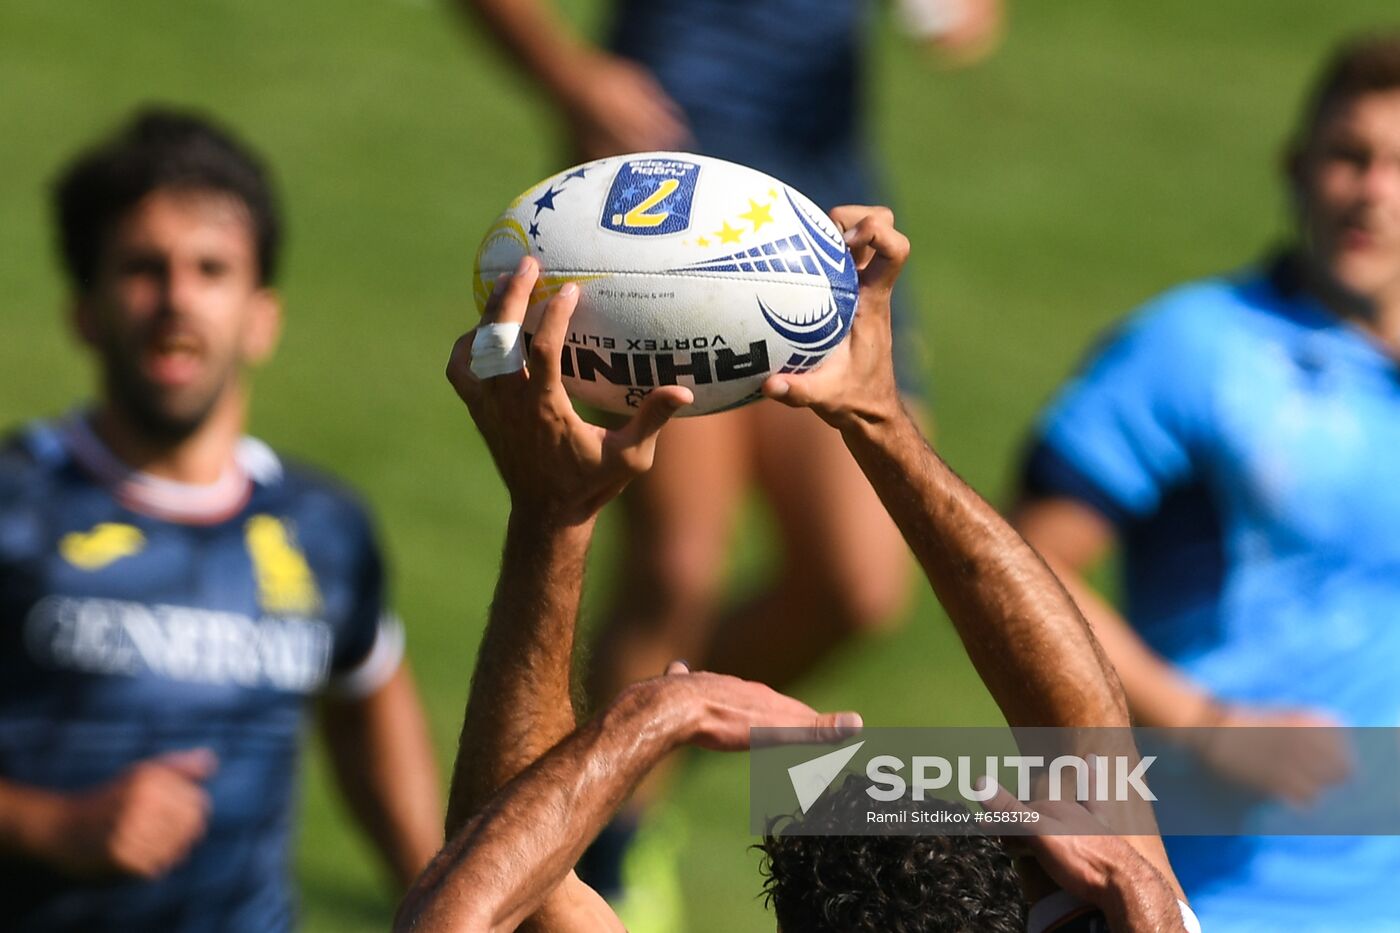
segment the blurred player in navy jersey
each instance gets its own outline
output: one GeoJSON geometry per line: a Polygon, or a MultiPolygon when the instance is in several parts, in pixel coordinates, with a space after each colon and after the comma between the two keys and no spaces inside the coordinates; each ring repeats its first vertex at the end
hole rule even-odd
{"type": "MultiPolygon", "coordinates": [[[[1138,723],[1155,726],[1396,726],[1400,724],[1400,306],[1400,35],[1354,41],[1341,49],[1315,88],[1287,157],[1287,181],[1298,224],[1294,243],[1254,268],[1181,286],[1149,302],[1116,331],[1048,409],[1029,454],[1017,525],[1074,592],[1119,672],[1138,723]],[[1126,620],[1087,587],[1083,575],[1114,542],[1123,552],[1126,620]]],[[[1400,841],[1393,838],[1299,838],[1169,839],[1171,859],[1208,931],[1400,930],[1400,907],[1392,887],[1400,872],[1400,841]]],[[[1258,792],[1306,804],[1346,773],[1346,759],[1326,729],[1297,729],[1271,752],[1250,744],[1207,739],[1198,752],[1207,764],[1258,792]]]]}
{"type": "Polygon", "coordinates": [[[298,753],[306,711],[319,699],[324,737],[349,804],[401,886],[409,882],[440,844],[440,795],[424,718],[403,655],[403,629],[386,606],[384,572],[370,519],[353,497],[329,480],[287,462],[244,431],[248,402],[247,368],[267,358],[278,340],[281,310],[274,288],[281,226],[270,182],[258,160],[224,131],[194,116],[149,110],[66,168],[54,189],[61,251],[72,289],[71,322],[97,363],[97,401],[58,420],[31,422],[0,449],[0,925],[9,930],[277,931],[295,925],[290,863],[298,753]]]}
{"type": "MultiPolygon", "coordinates": [[[[810,420],[765,401],[739,410],[670,424],[653,469],[624,495],[626,585],[619,586],[594,652],[594,700],[602,702],[677,656],[780,687],[789,684],[853,635],[888,627],[902,613],[912,570],[896,529],[849,454],[810,420]],[[781,545],[780,565],[762,588],[736,607],[722,604],[736,517],[751,484],[759,489],[772,511],[781,545]]],[[[860,0],[619,0],[614,6],[608,51],[593,47],[570,31],[548,0],[459,0],[481,18],[556,104],[570,129],[575,156],[593,158],[641,150],[690,150],[748,165],[783,180],[828,210],[837,204],[884,204],[862,119],[861,63],[870,4],[860,0]]],[[[966,57],[999,35],[1001,5],[995,0],[909,0],[902,5],[912,29],[935,35],[953,56],[966,57]]],[[[917,327],[908,295],[901,286],[895,305],[900,386],[911,402],[921,398],[917,327]]],[[[633,830],[625,816],[590,855],[584,869],[603,856],[595,882],[607,892],[617,887],[614,857],[602,855],[610,846],[621,853],[633,830]]]]}

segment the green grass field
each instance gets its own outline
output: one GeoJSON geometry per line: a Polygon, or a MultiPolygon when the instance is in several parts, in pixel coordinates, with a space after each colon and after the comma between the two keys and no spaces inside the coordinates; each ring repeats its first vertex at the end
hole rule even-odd
{"type": "MultiPolygon", "coordinates": [[[[379,512],[394,563],[397,594],[444,768],[449,763],[497,558],[506,505],[485,453],[441,373],[450,343],[473,319],[469,274],[475,243],[497,211],[520,190],[558,167],[559,138],[552,117],[480,38],[430,0],[124,0],[0,0],[0,423],[64,411],[89,393],[89,371],[64,328],[64,292],[52,255],[45,186],[62,159],[137,103],[152,100],[201,106],[221,115],[267,154],[281,176],[292,233],[284,283],[289,327],[277,361],[259,377],[253,430],[284,450],[332,468],[363,491],[379,512]]],[[[1323,52],[1339,34],[1395,16],[1394,0],[1237,0],[1227,3],[1164,4],[1145,0],[1017,5],[1008,42],[993,61],[970,73],[940,74],[878,16],[869,93],[901,225],[914,243],[913,283],[929,345],[940,449],[993,501],[1004,498],[1012,458],[1033,414],[1095,333],[1121,312],[1168,283],[1251,260],[1285,225],[1275,166],[1301,90],[1323,52]]],[[[936,604],[922,592],[902,633],[857,647],[804,684],[803,695],[816,705],[860,708],[873,725],[981,724],[998,720],[936,604]]],[[[746,832],[747,776],[742,756],[703,759],[684,779],[677,799],[692,821],[683,865],[696,931],[773,929],[757,898],[756,861],[746,832]]],[[[376,866],[328,787],[321,758],[308,757],[299,865],[309,931],[384,930],[393,905],[376,866]]],[[[762,569],[764,520],[757,513],[736,559],[742,576],[762,569]]],[[[596,1],[565,5],[585,25],[597,21],[596,1]]],[[[606,526],[596,581],[607,563],[606,526]]]]}

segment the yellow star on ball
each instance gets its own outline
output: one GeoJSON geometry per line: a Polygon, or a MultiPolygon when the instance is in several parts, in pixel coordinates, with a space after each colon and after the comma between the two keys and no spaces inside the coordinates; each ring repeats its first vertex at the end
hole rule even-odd
{"type": "Polygon", "coordinates": [[[720,243],[739,243],[743,232],[745,232],[741,229],[736,229],[731,227],[726,220],[721,229],[713,233],[718,237],[720,243]]]}
{"type": "Polygon", "coordinates": [[[774,222],[771,216],[771,204],[760,204],[749,198],[750,211],[739,215],[740,218],[750,221],[753,225],[753,229],[756,233],[764,223],[770,223],[774,222]]]}

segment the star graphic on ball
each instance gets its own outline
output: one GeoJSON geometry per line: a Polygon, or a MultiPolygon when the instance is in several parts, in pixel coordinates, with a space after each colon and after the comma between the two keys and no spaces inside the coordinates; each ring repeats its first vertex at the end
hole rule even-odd
{"type": "Polygon", "coordinates": [[[764,223],[774,223],[771,213],[772,204],[760,204],[753,199],[749,199],[750,211],[738,215],[740,219],[748,220],[753,224],[753,228],[756,233],[764,223]]]}
{"type": "Polygon", "coordinates": [[[542,210],[546,209],[555,210],[554,199],[560,192],[551,186],[546,192],[533,202],[532,202],[536,208],[536,218],[542,210]]]}
{"type": "Polygon", "coordinates": [[[739,243],[743,232],[742,228],[738,229],[732,228],[726,220],[721,229],[713,233],[718,239],[721,244],[728,243],[739,243]]]}

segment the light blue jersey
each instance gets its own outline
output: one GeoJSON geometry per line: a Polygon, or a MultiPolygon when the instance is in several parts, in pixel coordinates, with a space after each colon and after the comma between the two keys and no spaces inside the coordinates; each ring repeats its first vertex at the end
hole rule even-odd
{"type": "MultiPolygon", "coordinates": [[[[1291,263],[1282,260],[1269,271],[1192,283],[1169,292],[1137,311],[1064,389],[1046,413],[1026,467],[1025,486],[1030,496],[1067,496],[1088,503],[1115,523],[1123,546],[1127,616],[1147,642],[1215,696],[1227,701],[1321,709],[1348,725],[1400,726],[1400,366],[1357,328],[1339,319],[1296,287],[1291,263]]],[[[1259,839],[1168,838],[1168,853],[1207,930],[1400,930],[1400,839],[1275,837],[1259,839]]]]}

